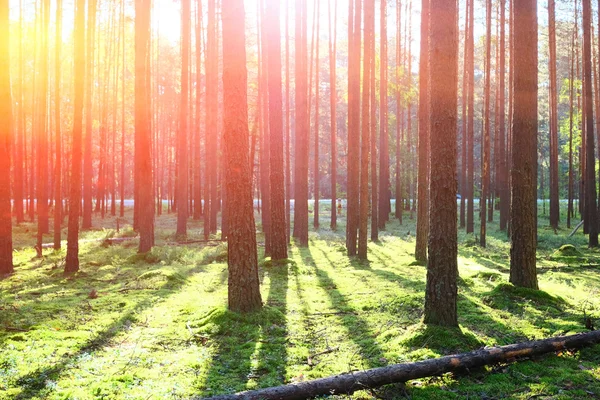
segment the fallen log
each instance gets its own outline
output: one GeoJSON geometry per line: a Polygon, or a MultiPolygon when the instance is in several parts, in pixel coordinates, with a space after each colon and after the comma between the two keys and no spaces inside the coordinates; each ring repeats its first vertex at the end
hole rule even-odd
{"type": "Polygon", "coordinates": [[[585,222],[582,220],[574,229],[569,235],[568,237],[570,237],[574,236],[574,235],[583,224],[585,222]]]}
{"type": "Polygon", "coordinates": [[[228,395],[222,395],[209,398],[209,400],[233,400],[240,399],[253,400],[306,399],[324,395],[341,394],[351,394],[359,390],[376,388],[388,384],[405,382],[410,380],[439,375],[450,372],[467,370],[501,362],[510,362],[520,359],[568,349],[578,349],[600,343],[600,330],[591,332],[508,345],[500,347],[483,348],[475,351],[416,362],[393,365],[308,381],[228,395]]]}

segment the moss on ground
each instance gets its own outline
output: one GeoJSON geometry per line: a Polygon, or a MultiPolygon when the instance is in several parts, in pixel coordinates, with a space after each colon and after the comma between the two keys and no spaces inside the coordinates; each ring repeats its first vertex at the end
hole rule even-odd
{"type": "MultiPolygon", "coordinates": [[[[107,237],[132,236],[130,211],[116,233],[116,219],[94,220],[95,224],[105,228],[83,232],[81,271],[69,279],[62,276],[64,251],[45,250],[43,259],[34,259],[35,225],[26,223],[15,229],[16,274],[0,281],[0,399],[110,399],[185,398],[226,393],[322,377],[349,371],[423,359],[497,345],[583,331],[584,314],[595,320],[600,316],[600,276],[592,266],[600,260],[598,252],[585,249],[585,237],[579,234],[567,239],[568,230],[540,230],[538,258],[540,291],[517,288],[508,283],[510,244],[495,223],[489,227],[488,248],[481,249],[473,235],[459,234],[459,328],[449,329],[422,325],[426,269],[413,261],[415,223],[406,216],[404,226],[391,221],[377,243],[369,243],[369,263],[362,263],[345,256],[342,218],[337,233],[323,228],[310,234],[310,248],[291,247],[288,261],[261,260],[259,271],[264,309],[245,316],[227,311],[226,245],[176,244],[174,215],[163,215],[157,219],[157,248],[145,255],[136,255],[136,239],[108,246],[103,242],[107,237]],[[581,254],[554,256],[554,252],[567,242],[581,254]],[[587,265],[564,262],[567,256],[586,260],[587,265]]],[[[508,365],[494,365],[467,373],[422,379],[374,391],[356,393],[352,398],[365,400],[378,397],[423,399],[510,398],[587,399],[600,397],[600,346],[575,352],[566,352],[508,365]]],[[[202,238],[201,221],[190,221],[190,242],[202,238]]],[[[547,226],[548,220],[540,215],[540,226],[547,226]]],[[[328,226],[324,213],[322,226],[328,226]]]]}

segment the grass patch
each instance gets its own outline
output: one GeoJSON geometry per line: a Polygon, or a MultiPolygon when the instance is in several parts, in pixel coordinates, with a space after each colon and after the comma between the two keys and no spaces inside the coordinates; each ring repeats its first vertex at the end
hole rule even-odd
{"type": "MultiPolygon", "coordinates": [[[[344,245],[344,217],[338,219],[338,233],[324,228],[310,234],[309,248],[289,247],[289,259],[276,262],[260,256],[259,274],[264,309],[245,316],[227,311],[227,246],[223,243],[191,243],[202,239],[202,221],[189,221],[188,245],[174,245],[175,214],[165,214],[157,218],[157,245],[149,254],[136,254],[137,240],[102,246],[106,237],[133,236],[130,209],[116,231],[116,218],[93,219],[98,229],[82,232],[80,273],[68,279],[61,274],[65,252],[45,250],[43,259],[34,258],[35,224],[25,223],[15,229],[15,274],[0,281],[0,399],[188,398],[215,395],[306,380],[395,363],[419,360],[513,342],[583,331],[583,313],[596,319],[599,308],[600,277],[594,268],[575,265],[565,268],[569,256],[597,265],[600,254],[585,248],[585,238],[581,233],[567,239],[568,230],[540,230],[538,257],[540,291],[521,289],[508,284],[510,243],[495,222],[488,226],[488,248],[479,248],[478,237],[459,232],[459,287],[458,308],[460,328],[450,329],[422,325],[426,269],[414,264],[415,226],[407,212],[402,226],[393,220],[380,235],[380,243],[369,243],[369,262],[363,263],[347,257],[344,245]],[[573,246],[580,254],[555,251],[565,244],[573,246]]],[[[600,397],[600,349],[596,347],[577,352],[552,355],[511,365],[492,366],[465,374],[422,379],[372,392],[357,392],[352,399],[390,398],[435,399],[484,398],[540,398],[577,399],[600,397]]],[[[548,225],[547,217],[539,216],[540,227],[548,225]]],[[[325,212],[320,226],[329,226],[325,212]]]]}

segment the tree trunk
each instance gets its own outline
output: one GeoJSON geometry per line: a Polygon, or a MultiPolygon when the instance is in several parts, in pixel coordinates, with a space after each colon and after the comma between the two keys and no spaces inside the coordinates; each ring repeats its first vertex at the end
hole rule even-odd
{"type": "Polygon", "coordinates": [[[500,230],[506,230],[507,224],[507,219],[509,207],[509,194],[507,180],[506,145],[505,100],[506,84],[505,86],[506,64],[506,49],[505,26],[506,0],[500,0],[500,43],[499,72],[499,116],[498,126],[499,136],[497,154],[499,161],[499,165],[498,174],[496,178],[500,202],[500,230]]]}
{"type": "MultiPolygon", "coordinates": [[[[152,166],[151,147],[152,136],[150,124],[150,87],[149,82],[150,70],[149,66],[150,38],[150,21],[151,5],[149,0],[136,0],[135,5],[136,16],[135,21],[135,133],[136,147],[135,162],[138,167],[138,175],[136,179],[138,183],[138,206],[140,239],[138,253],[144,253],[150,251],[154,245],[154,211],[152,191],[152,166]]],[[[178,204],[184,209],[185,202],[178,204]]]]}
{"type": "Polygon", "coordinates": [[[226,206],[225,211],[228,215],[230,227],[228,237],[228,305],[230,310],[238,312],[250,312],[261,308],[262,303],[259,286],[258,267],[252,193],[252,176],[249,166],[249,139],[247,105],[247,82],[245,36],[245,13],[243,0],[223,0],[222,12],[223,46],[224,141],[226,206]]]}
{"type": "Polygon", "coordinates": [[[349,31],[348,37],[349,41],[348,45],[350,49],[348,63],[348,152],[347,175],[348,186],[347,191],[347,216],[346,245],[349,257],[357,254],[357,239],[359,218],[359,190],[360,134],[360,73],[361,41],[361,16],[362,2],[358,0],[349,0],[349,21],[348,25],[349,31]]]}
{"type": "Polygon", "coordinates": [[[334,0],[334,10],[332,15],[331,8],[331,4],[332,0],[328,0],[329,27],[329,52],[330,86],[330,136],[331,176],[331,220],[330,227],[333,231],[337,231],[337,208],[336,204],[337,196],[337,127],[336,103],[337,99],[336,82],[336,55],[337,43],[336,39],[337,25],[337,0],[334,0]]]}
{"type": "Polygon", "coordinates": [[[206,150],[205,154],[206,166],[205,170],[204,223],[204,238],[208,239],[216,223],[215,219],[217,214],[218,206],[216,202],[217,164],[216,154],[217,150],[217,139],[218,131],[217,127],[218,99],[218,67],[217,62],[218,56],[216,18],[216,7],[215,0],[208,0],[208,6],[206,60],[206,117],[205,146],[206,150]]]}
{"type": "Polygon", "coordinates": [[[457,124],[458,50],[457,3],[453,0],[433,0],[431,4],[430,21],[430,79],[430,182],[430,229],[428,251],[429,256],[427,272],[424,323],[448,326],[457,326],[457,279],[458,275],[457,256],[457,211],[456,200],[457,186],[456,175],[457,153],[456,128],[457,124]]]}
{"type": "Polygon", "coordinates": [[[467,171],[467,197],[468,199],[466,220],[466,233],[474,233],[474,114],[475,110],[474,105],[474,19],[474,0],[468,0],[469,16],[468,31],[467,38],[468,44],[465,45],[468,56],[468,61],[467,70],[469,75],[468,84],[468,126],[467,171]]]}
{"type": "Polygon", "coordinates": [[[182,64],[181,73],[181,86],[179,116],[179,128],[177,134],[177,155],[178,159],[177,192],[178,205],[177,210],[177,224],[176,235],[185,238],[187,231],[188,208],[187,206],[189,183],[188,142],[189,135],[188,135],[189,91],[188,75],[191,40],[190,36],[191,32],[190,24],[191,4],[190,0],[182,0],[181,7],[182,40],[181,49],[182,64]]]}
{"type": "Polygon", "coordinates": [[[378,208],[378,228],[384,230],[389,217],[390,209],[390,181],[388,115],[388,61],[387,0],[381,0],[380,31],[380,104],[379,127],[380,136],[379,147],[379,182],[378,187],[379,193],[378,197],[379,201],[378,208]]]}
{"type": "MultiPolygon", "coordinates": [[[[86,98],[85,111],[85,135],[83,161],[83,214],[82,229],[88,229],[92,227],[93,193],[93,176],[92,153],[93,139],[92,126],[94,83],[94,67],[95,35],[96,13],[97,0],[88,0],[87,7],[87,31],[86,35],[87,45],[86,90],[85,94],[86,98]]],[[[134,228],[137,228],[137,213],[134,213],[134,228]]]]}
{"type": "Polygon", "coordinates": [[[586,128],[586,139],[585,154],[586,158],[585,181],[585,194],[586,198],[585,209],[588,222],[589,236],[589,247],[598,247],[598,222],[596,202],[596,187],[595,162],[595,146],[593,112],[592,83],[591,40],[591,0],[583,0],[582,5],[584,45],[583,48],[583,66],[585,102],[584,117],[584,121],[586,128]]]}
{"type": "Polygon", "coordinates": [[[365,0],[364,25],[364,55],[363,60],[362,93],[361,144],[360,159],[360,203],[358,247],[358,257],[362,260],[367,260],[367,238],[368,230],[369,200],[369,171],[370,149],[370,132],[371,128],[370,109],[371,60],[372,36],[374,33],[374,0],[365,0]]]}
{"type": "Polygon", "coordinates": [[[10,171],[10,160],[12,128],[13,119],[10,74],[10,59],[9,0],[0,0],[0,54],[3,54],[0,58],[0,169],[5,172],[0,175],[0,276],[13,273],[12,242],[11,194],[10,171]]]}
{"type": "Polygon", "coordinates": [[[485,61],[484,102],[484,117],[483,122],[484,124],[482,146],[482,174],[481,178],[482,182],[482,186],[480,202],[480,245],[486,248],[487,220],[486,208],[490,185],[490,136],[491,132],[490,123],[490,109],[491,69],[491,24],[492,5],[491,0],[486,0],[486,29],[485,52],[486,56],[485,61]]]}
{"type": "Polygon", "coordinates": [[[450,372],[462,372],[476,369],[488,365],[500,364],[510,362],[523,358],[530,358],[544,354],[593,346],[600,343],[600,330],[592,332],[552,338],[543,340],[526,342],[499,347],[486,348],[470,352],[415,362],[394,365],[338,375],[309,381],[228,395],[215,396],[208,400],[234,400],[238,399],[255,400],[273,400],[280,399],[297,400],[331,395],[350,394],[360,390],[377,388],[392,383],[399,383],[431,376],[438,376],[450,372]]]}
{"type": "Polygon", "coordinates": [[[269,99],[270,161],[271,228],[271,256],[273,260],[287,259],[287,242],[285,208],[284,163],[283,119],[281,59],[280,10],[279,0],[267,0],[267,11],[266,15],[269,22],[266,26],[267,32],[267,57],[269,65],[268,85],[269,99]]]}
{"type": "Polygon", "coordinates": [[[307,0],[297,0],[296,5],[296,40],[295,44],[296,58],[296,99],[295,103],[296,113],[294,181],[294,225],[293,236],[298,240],[298,244],[303,247],[308,246],[308,173],[309,151],[309,111],[307,103],[308,85],[306,62],[307,58],[307,0]]]}
{"type": "Polygon", "coordinates": [[[430,0],[422,0],[421,27],[421,37],[419,79],[419,123],[418,127],[419,131],[418,154],[418,200],[416,241],[415,256],[416,260],[423,263],[427,261],[427,246],[429,222],[429,162],[428,158],[429,152],[429,98],[428,94],[429,62],[429,36],[430,0]]]}
{"type": "Polygon", "coordinates": [[[523,0],[513,3],[513,27],[514,37],[519,39],[514,41],[514,109],[513,132],[519,132],[512,137],[512,157],[511,180],[512,189],[511,218],[510,282],[517,286],[538,289],[536,266],[537,228],[536,216],[537,212],[537,99],[538,82],[537,57],[537,0],[523,0]]]}
{"type": "Polygon", "coordinates": [[[57,0],[56,6],[55,63],[55,91],[54,95],[55,99],[55,150],[56,154],[54,176],[54,195],[55,199],[54,216],[54,225],[53,230],[54,244],[53,248],[58,251],[61,247],[61,234],[62,212],[62,187],[61,183],[62,171],[62,153],[61,118],[61,94],[60,90],[61,80],[61,64],[62,22],[62,0],[57,0]]]}
{"type": "Polygon", "coordinates": [[[550,75],[549,94],[549,107],[550,119],[549,123],[550,161],[550,225],[554,230],[558,228],[560,208],[559,207],[559,180],[558,149],[558,116],[557,77],[556,33],[555,12],[555,0],[548,0],[548,12],[549,24],[548,28],[549,40],[549,71],[550,75]]]}
{"type": "Polygon", "coordinates": [[[71,170],[69,204],[69,213],[67,243],[67,250],[64,273],[71,274],[79,271],[79,262],[78,255],[79,225],[82,191],[82,144],[84,91],[86,70],[85,43],[85,0],[77,0],[75,4],[74,31],[74,106],[73,132],[71,150],[71,170]]]}

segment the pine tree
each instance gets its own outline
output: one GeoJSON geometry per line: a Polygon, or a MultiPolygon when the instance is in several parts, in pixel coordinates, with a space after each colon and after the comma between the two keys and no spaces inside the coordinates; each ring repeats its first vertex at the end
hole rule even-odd
{"type": "Polygon", "coordinates": [[[245,37],[245,16],[243,0],[223,0],[222,12],[223,50],[224,135],[225,175],[226,190],[225,199],[227,203],[225,207],[231,225],[228,237],[228,304],[230,310],[238,312],[249,312],[259,309],[262,305],[259,284],[257,255],[252,193],[252,180],[249,166],[247,96],[247,83],[245,37]]]}
{"type": "Polygon", "coordinates": [[[453,0],[431,0],[430,29],[430,129],[430,232],[428,248],[428,262],[424,322],[430,324],[448,326],[457,326],[457,280],[458,276],[457,253],[457,210],[456,203],[457,183],[456,179],[457,151],[456,132],[457,128],[458,50],[457,2],[453,0]]]}
{"type": "Polygon", "coordinates": [[[513,41],[514,53],[514,105],[513,118],[512,157],[511,182],[512,187],[511,218],[510,282],[517,286],[538,289],[536,268],[537,224],[536,218],[537,208],[537,94],[538,87],[537,68],[537,0],[522,0],[513,3],[513,27],[514,37],[519,39],[513,41]]]}

